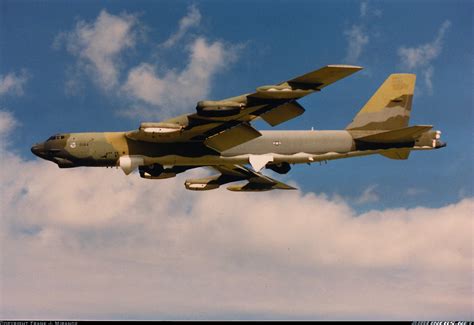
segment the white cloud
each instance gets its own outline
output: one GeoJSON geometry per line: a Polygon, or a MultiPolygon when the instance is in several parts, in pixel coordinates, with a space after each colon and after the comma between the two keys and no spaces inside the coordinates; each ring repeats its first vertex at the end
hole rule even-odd
{"type": "Polygon", "coordinates": [[[4,110],[0,110],[0,134],[3,138],[3,136],[7,136],[18,123],[14,117],[10,112],[4,110]]]}
{"type": "Polygon", "coordinates": [[[434,68],[433,66],[429,66],[425,68],[427,69],[422,70],[422,74],[426,87],[427,88],[429,93],[432,93],[433,89],[433,84],[432,80],[434,73],[434,68]]]}
{"type": "MultiPolygon", "coordinates": [[[[18,126],[18,121],[16,120],[11,112],[2,109],[1,111],[0,109],[0,157],[9,142],[9,136],[12,132],[14,128],[18,126]]],[[[2,163],[3,158],[4,157],[0,158],[0,163],[2,163]]],[[[1,200],[0,203],[1,205],[1,200]]]]}
{"type": "Polygon", "coordinates": [[[29,74],[23,69],[20,73],[16,73],[12,72],[5,75],[0,75],[0,96],[9,95],[15,95],[19,96],[24,94],[24,86],[29,78],[29,74]]]}
{"type": "Polygon", "coordinates": [[[346,55],[344,59],[346,63],[355,64],[359,63],[359,61],[365,49],[370,42],[372,36],[378,39],[379,31],[374,32],[369,23],[373,18],[380,18],[382,15],[382,11],[373,7],[366,1],[361,1],[359,7],[359,16],[357,22],[352,25],[349,29],[344,30],[344,34],[348,42],[346,55]]]}
{"type": "MultiPolygon", "coordinates": [[[[140,30],[145,28],[135,15],[112,15],[103,10],[94,22],[79,21],[73,31],[59,34],[53,45],[57,48],[64,43],[71,54],[77,56],[78,62],[76,66],[67,70],[69,78],[65,84],[65,92],[72,95],[80,92],[82,85],[79,78],[86,70],[99,86],[106,90],[114,90],[113,94],[122,99],[128,99],[127,109],[121,109],[118,113],[135,118],[139,113],[142,118],[160,118],[177,113],[190,112],[198,101],[207,98],[213,77],[235,60],[241,45],[229,45],[222,41],[209,41],[203,36],[196,36],[183,42],[188,55],[187,63],[181,67],[168,67],[155,56],[153,61],[142,62],[126,71],[126,81],[120,82],[120,73],[127,68],[121,64],[122,55],[125,50],[133,48],[136,44],[140,30]]],[[[199,25],[202,17],[196,5],[190,5],[187,13],[179,22],[178,30],[169,37],[161,46],[168,48],[179,43],[190,29],[199,25]]]]}
{"type": "Polygon", "coordinates": [[[434,69],[432,63],[442,52],[444,38],[447,31],[450,27],[451,23],[449,20],[445,20],[439,29],[436,37],[432,42],[412,47],[401,46],[398,50],[398,54],[400,58],[400,61],[403,67],[410,70],[420,70],[423,76],[427,89],[431,92],[433,87],[432,80],[434,73],[434,69]]]}
{"type": "Polygon", "coordinates": [[[353,25],[350,29],[345,31],[344,33],[347,37],[348,43],[347,56],[346,54],[345,62],[350,63],[356,63],[359,59],[362,53],[364,48],[369,42],[369,36],[361,25],[353,25]]]}
{"type": "Polygon", "coordinates": [[[369,4],[365,1],[362,1],[360,4],[360,17],[363,18],[367,15],[368,5],[369,4]]]}
{"type": "Polygon", "coordinates": [[[382,15],[382,10],[377,8],[372,7],[367,1],[363,1],[360,3],[359,12],[360,12],[359,17],[362,19],[367,19],[373,17],[380,18],[382,15]]]}
{"type": "Polygon", "coordinates": [[[136,16],[127,14],[117,15],[109,14],[106,10],[102,10],[96,20],[89,23],[85,21],[81,20],[77,23],[73,31],[59,34],[55,41],[54,46],[58,48],[60,44],[65,43],[67,50],[78,58],[78,70],[85,69],[100,86],[107,91],[117,86],[121,67],[121,55],[125,49],[133,48],[136,42],[137,35],[134,28],[138,25],[136,16]]]}
{"type": "Polygon", "coordinates": [[[190,28],[195,27],[199,25],[202,17],[200,12],[194,4],[188,7],[188,13],[180,21],[178,30],[169,37],[162,45],[164,48],[169,48],[175,45],[186,33],[190,28]]]}
{"type": "MultiPolygon", "coordinates": [[[[218,41],[211,43],[199,36],[189,47],[189,61],[182,71],[178,71],[174,69],[170,69],[159,76],[154,65],[147,63],[143,63],[136,67],[130,70],[127,80],[123,88],[129,95],[146,103],[166,109],[166,113],[176,113],[187,112],[194,107],[197,101],[205,99],[209,94],[211,81],[214,75],[226,67],[227,64],[235,59],[237,47],[227,46],[223,43],[218,41]]],[[[152,106],[146,115],[156,116],[160,116],[164,113],[152,106]]]]}
{"type": "MultiPolygon", "coordinates": [[[[304,194],[299,191],[239,194],[221,190],[199,193],[186,191],[183,186],[184,177],[158,181],[143,180],[135,174],[126,177],[120,170],[99,168],[58,169],[53,163],[38,160],[26,161],[11,153],[1,152],[3,159],[0,174],[1,203],[0,208],[0,251],[2,262],[0,312],[2,318],[86,318],[90,319],[145,318],[207,318],[272,317],[341,319],[345,318],[434,319],[472,318],[472,217],[474,198],[466,198],[457,203],[439,208],[389,209],[358,214],[343,200],[332,200],[323,195],[304,194]]],[[[195,176],[203,173],[197,170],[190,172],[195,176]]]]}
{"type": "Polygon", "coordinates": [[[379,196],[375,190],[377,187],[377,185],[372,185],[363,191],[363,192],[355,201],[356,204],[362,204],[371,203],[379,201],[379,196]]]}

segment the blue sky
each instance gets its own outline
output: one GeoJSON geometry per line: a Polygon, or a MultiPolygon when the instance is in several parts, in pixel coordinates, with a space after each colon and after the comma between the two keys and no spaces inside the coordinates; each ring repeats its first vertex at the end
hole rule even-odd
{"type": "MultiPolygon", "coordinates": [[[[409,160],[398,161],[376,156],[333,161],[325,165],[295,166],[288,176],[277,176],[282,180],[297,183],[302,201],[314,195],[325,203],[344,202],[352,217],[387,211],[416,211],[426,208],[438,211],[473,199],[473,176],[473,5],[471,1],[422,1],[406,2],[384,1],[133,1],[12,1],[0,0],[0,108],[4,113],[2,134],[9,139],[2,147],[9,156],[3,159],[4,166],[12,161],[40,173],[43,167],[30,152],[31,145],[59,132],[135,130],[141,121],[152,121],[192,111],[196,101],[206,99],[220,99],[249,92],[259,86],[279,82],[329,64],[354,64],[363,66],[364,70],[299,101],[307,109],[304,115],[277,128],[286,129],[343,129],[389,74],[400,72],[417,73],[417,81],[411,124],[433,124],[449,146],[440,150],[412,153],[409,160]]],[[[187,315],[179,309],[166,313],[139,309],[126,312],[124,317],[166,317],[247,317],[308,317],[337,318],[373,316],[375,311],[360,314],[348,312],[303,311],[294,315],[283,307],[247,309],[229,304],[225,310],[201,309],[190,303],[187,315]],[[194,310],[207,310],[203,315],[194,310]]],[[[171,202],[182,195],[198,205],[200,194],[184,193],[181,178],[155,184],[158,195],[172,186],[171,202]]],[[[33,212],[26,220],[6,224],[11,228],[40,234],[52,224],[59,228],[57,221],[42,224],[33,212]]],[[[24,200],[5,195],[3,214],[13,217],[24,208],[17,205],[24,200]]],[[[50,166],[47,173],[58,177],[45,183],[58,187],[75,178],[64,171],[53,171],[50,166]]],[[[123,184],[133,184],[137,194],[139,186],[149,188],[151,183],[141,180],[130,180],[116,173],[123,184]]],[[[386,311],[379,314],[391,318],[407,315],[425,317],[424,313],[402,312],[392,314],[386,311]]],[[[18,182],[18,197],[22,197],[21,185],[37,188],[29,178],[18,182]]],[[[73,234],[81,244],[84,224],[73,234]]],[[[106,317],[121,317],[112,307],[105,312],[106,317]]],[[[94,179],[89,186],[98,188],[101,196],[108,190],[97,185],[94,179]]],[[[93,214],[98,213],[84,197],[86,210],[93,214]]],[[[110,174],[83,174],[102,179],[110,179],[110,174]]],[[[455,311],[467,316],[466,304],[455,311]]],[[[64,208],[64,215],[75,216],[77,212],[64,208]]],[[[263,122],[255,122],[259,129],[270,129],[263,122]]],[[[35,196],[26,201],[36,207],[35,196]]],[[[73,197],[61,197],[66,203],[73,197]]],[[[4,311],[5,316],[19,315],[4,311]]],[[[135,214],[140,209],[131,205],[135,214]]],[[[5,185],[4,191],[14,191],[5,185]]]]}
{"type": "MultiPolygon", "coordinates": [[[[182,70],[189,60],[186,47],[193,37],[204,37],[210,41],[237,47],[235,57],[211,75],[206,98],[192,98],[189,107],[180,108],[179,113],[193,112],[192,100],[224,98],[250,91],[260,85],[281,81],[327,64],[348,63],[364,66],[365,70],[301,101],[307,109],[305,115],[280,127],[286,129],[342,129],[389,74],[396,72],[416,72],[418,77],[412,124],[432,124],[443,132],[443,136],[449,147],[433,152],[414,153],[409,161],[391,161],[381,157],[360,158],[333,162],[323,167],[296,166],[291,176],[306,191],[335,193],[349,197],[372,185],[383,198],[380,203],[386,206],[438,205],[456,201],[461,197],[472,195],[472,73],[472,33],[472,5],[468,2],[431,2],[428,9],[426,2],[405,3],[381,2],[367,3],[366,13],[362,14],[361,3],[351,1],[329,2],[300,1],[296,7],[292,2],[240,1],[225,3],[206,1],[196,4],[202,16],[200,24],[191,28],[175,46],[164,49],[159,46],[175,32],[178,23],[191,3],[187,2],[134,2],[124,1],[72,3],[56,2],[2,1],[1,58],[1,76],[24,71],[28,77],[23,96],[7,96],[2,99],[2,105],[15,113],[21,124],[15,137],[15,147],[22,156],[32,159],[29,149],[30,145],[56,132],[79,131],[125,130],[136,128],[140,121],[147,120],[147,116],[124,117],[119,111],[128,110],[135,100],[123,97],[120,90],[105,91],[93,82],[94,76],[86,73],[73,76],[78,58],[65,49],[65,43],[53,46],[59,34],[73,30],[78,21],[91,24],[103,9],[112,15],[135,14],[137,37],[134,46],[120,53],[119,83],[124,83],[130,70],[143,62],[151,62],[164,71],[171,69],[182,70]],[[398,53],[401,46],[415,49],[434,42],[442,26],[446,21],[448,25],[440,42],[439,53],[426,64],[420,63],[407,67],[398,53]],[[350,54],[349,32],[356,27],[366,39],[358,55],[350,54]],[[65,82],[76,77],[80,90],[74,94],[67,93],[65,82]],[[432,89],[428,89],[423,77],[428,65],[433,70],[432,89]],[[402,195],[409,188],[419,189],[419,195],[402,195]],[[401,190],[400,195],[391,195],[401,190]]],[[[164,113],[162,117],[175,115],[175,110],[157,105],[146,109],[164,113]]],[[[268,128],[264,123],[256,123],[259,128],[268,128]]]]}

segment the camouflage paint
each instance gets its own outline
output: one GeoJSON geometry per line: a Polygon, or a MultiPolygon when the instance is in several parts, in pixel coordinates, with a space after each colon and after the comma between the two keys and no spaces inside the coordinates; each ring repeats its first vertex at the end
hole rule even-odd
{"type": "Polygon", "coordinates": [[[393,159],[407,159],[411,150],[431,150],[446,146],[440,140],[440,132],[431,130],[432,126],[416,126],[408,127],[416,76],[412,74],[391,74],[359,112],[345,130],[323,131],[256,131],[249,122],[260,116],[272,126],[301,115],[305,110],[294,100],[316,91],[361,69],[353,66],[328,66],[279,84],[259,87],[255,93],[238,96],[219,101],[202,101],[198,103],[197,113],[179,116],[162,122],[152,122],[142,123],[139,129],[127,132],[73,133],[54,135],[44,142],[33,146],[31,150],[37,156],[55,162],[61,168],[84,166],[121,167],[127,175],[138,167],[141,177],[151,179],[168,178],[192,168],[207,166],[213,166],[221,174],[201,179],[187,180],[184,186],[191,190],[208,190],[233,181],[248,180],[247,184],[227,187],[233,191],[264,191],[274,189],[290,189],[294,188],[257,172],[263,167],[269,168],[279,173],[286,173],[291,169],[290,164],[309,163],[377,154],[393,159]],[[243,165],[252,165],[253,170],[243,165]]]}

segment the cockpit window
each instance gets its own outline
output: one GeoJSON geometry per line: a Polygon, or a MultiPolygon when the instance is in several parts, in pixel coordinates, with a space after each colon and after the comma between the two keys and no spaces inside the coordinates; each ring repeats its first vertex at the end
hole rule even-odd
{"type": "Polygon", "coordinates": [[[63,139],[65,138],[64,134],[63,136],[58,135],[54,135],[50,137],[46,140],[49,141],[63,139]]]}

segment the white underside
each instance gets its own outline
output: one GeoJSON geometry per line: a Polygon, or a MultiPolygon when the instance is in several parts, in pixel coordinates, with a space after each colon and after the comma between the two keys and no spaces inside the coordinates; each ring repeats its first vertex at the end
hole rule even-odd
{"type": "MultiPolygon", "coordinates": [[[[127,175],[139,166],[144,165],[151,165],[156,163],[171,166],[177,165],[186,166],[193,166],[200,165],[205,166],[228,165],[243,165],[250,164],[255,171],[260,171],[268,162],[279,163],[286,162],[292,164],[308,164],[316,162],[369,155],[389,152],[398,149],[383,149],[381,150],[374,150],[354,151],[342,153],[332,152],[328,152],[323,154],[297,153],[289,155],[285,155],[273,153],[269,153],[262,155],[254,155],[250,154],[231,156],[211,156],[211,155],[194,158],[175,155],[171,155],[159,157],[151,157],[139,155],[131,156],[122,156],[119,161],[119,165],[127,175]]],[[[413,150],[432,150],[433,146],[417,146],[410,149],[413,150]]]]}

